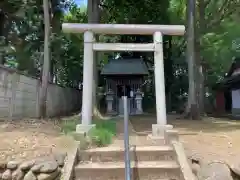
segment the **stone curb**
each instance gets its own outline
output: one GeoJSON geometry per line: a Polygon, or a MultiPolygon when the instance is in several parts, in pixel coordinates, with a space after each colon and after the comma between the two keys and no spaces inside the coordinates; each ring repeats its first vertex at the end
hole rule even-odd
{"type": "Polygon", "coordinates": [[[60,180],[72,180],[74,175],[73,172],[74,174],[74,167],[76,164],[78,160],[79,144],[80,143],[76,141],[74,146],[73,150],[72,150],[68,152],[67,151],[67,156],[65,161],[65,165],[64,165],[62,174],[60,178],[60,180]]]}

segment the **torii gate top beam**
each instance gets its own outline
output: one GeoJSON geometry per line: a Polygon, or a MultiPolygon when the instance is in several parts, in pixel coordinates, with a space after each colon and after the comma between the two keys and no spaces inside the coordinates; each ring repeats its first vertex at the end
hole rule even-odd
{"type": "Polygon", "coordinates": [[[185,26],[181,25],[153,25],[149,24],[145,25],[133,24],[90,24],[70,23],[64,23],[63,22],[62,27],[63,32],[68,33],[82,33],[86,31],[92,31],[93,33],[100,34],[117,34],[146,35],[152,35],[156,32],[160,32],[165,35],[184,35],[185,31],[185,26]]]}

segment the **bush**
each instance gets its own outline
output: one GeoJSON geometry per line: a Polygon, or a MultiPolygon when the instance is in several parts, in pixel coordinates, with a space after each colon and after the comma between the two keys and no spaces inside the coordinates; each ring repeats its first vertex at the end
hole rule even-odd
{"type": "Polygon", "coordinates": [[[94,124],[96,124],[96,128],[92,129],[89,134],[90,137],[93,145],[95,145],[99,147],[102,147],[111,144],[112,142],[113,137],[116,135],[116,122],[113,120],[106,120],[108,121],[100,120],[96,120],[95,119],[94,124]]]}
{"type": "MultiPolygon", "coordinates": [[[[92,145],[94,145],[98,147],[102,147],[111,144],[112,142],[113,137],[116,135],[116,121],[114,120],[102,120],[98,119],[100,120],[93,120],[93,124],[94,124],[97,126],[89,132],[89,137],[92,145]]],[[[76,127],[76,126],[79,122],[79,116],[74,116],[76,117],[72,117],[65,120],[63,120],[63,122],[61,125],[62,131],[66,134],[73,134],[74,131],[75,133],[76,127]]]]}
{"type": "Polygon", "coordinates": [[[99,128],[95,128],[90,131],[89,136],[91,140],[91,142],[92,144],[97,146],[98,147],[102,147],[108,145],[112,143],[112,139],[114,135],[109,131],[106,129],[102,128],[98,129],[99,128]]]}
{"type": "Polygon", "coordinates": [[[95,123],[93,124],[96,124],[96,128],[99,129],[105,129],[109,131],[107,132],[109,132],[115,136],[116,134],[116,122],[113,120],[106,120],[108,121],[104,120],[97,120],[93,122],[95,123]]]}

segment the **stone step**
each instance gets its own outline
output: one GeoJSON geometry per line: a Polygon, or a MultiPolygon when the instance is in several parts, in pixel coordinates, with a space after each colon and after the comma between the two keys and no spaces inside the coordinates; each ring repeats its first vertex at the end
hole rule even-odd
{"type": "MultiPolygon", "coordinates": [[[[157,161],[172,160],[176,160],[176,156],[175,152],[171,146],[134,146],[130,147],[130,157],[132,161],[157,161]]],[[[114,147],[110,147],[96,148],[87,150],[79,152],[79,160],[81,161],[102,162],[116,162],[118,161],[123,162],[125,157],[124,152],[124,147],[116,147],[112,146],[114,147]]]]}
{"type": "MultiPolygon", "coordinates": [[[[169,144],[169,141],[172,140],[177,140],[179,139],[178,132],[177,130],[169,129],[171,130],[167,130],[167,134],[168,138],[167,139],[163,137],[159,136],[154,136],[150,133],[144,133],[144,134],[137,132],[138,135],[130,135],[129,138],[129,143],[130,145],[143,146],[159,146],[169,144]]],[[[115,144],[118,146],[122,144],[123,146],[124,139],[124,135],[119,135],[117,139],[115,139],[113,144],[115,144]]]]}
{"type": "MultiPolygon", "coordinates": [[[[148,134],[144,135],[139,135],[129,136],[129,144],[133,146],[158,146],[165,145],[166,143],[165,139],[163,138],[165,137],[156,137],[152,138],[152,136],[148,134]]],[[[114,140],[114,142],[112,146],[123,146],[124,144],[124,136],[118,136],[118,138],[114,140]]]]}
{"type": "Polygon", "coordinates": [[[169,139],[173,140],[177,140],[178,142],[179,138],[178,131],[173,129],[169,130],[167,130],[167,132],[169,139]]]}
{"type": "MultiPolygon", "coordinates": [[[[172,161],[152,161],[148,162],[146,161],[143,161],[139,162],[131,162],[131,179],[138,180],[181,180],[181,176],[180,167],[176,162],[172,161]]],[[[104,163],[82,163],[78,164],[75,168],[75,180],[125,180],[125,163],[123,162],[108,162],[104,163]]]]}

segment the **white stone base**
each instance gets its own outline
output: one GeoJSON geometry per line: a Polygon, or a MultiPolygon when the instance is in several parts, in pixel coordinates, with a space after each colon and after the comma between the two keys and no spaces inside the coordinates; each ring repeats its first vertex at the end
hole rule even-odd
{"type": "Polygon", "coordinates": [[[149,142],[150,140],[151,142],[151,144],[155,146],[155,145],[159,146],[164,145],[168,144],[167,143],[166,139],[164,137],[156,136],[151,135],[153,134],[148,134],[147,138],[149,142]]]}
{"type": "Polygon", "coordinates": [[[109,112],[107,112],[107,115],[117,115],[117,112],[113,111],[109,112]]]}
{"type": "Polygon", "coordinates": [[[88,134],[88,133],[93,127],[94,129],[96,125],[95,124],[87,125],[79,124],[77,125],[76,126],[76,133],[83,134],[88,134]]]}
{"type": "Polygon", "coordinates": [[[173,129],[173,126],[171,125],[166,125],[152,124],[152,136],[156,136],[165,137],[166,131],[169,130],[173,129]]]}
{"type": "Polygon", "coordinates": [[[140,110],[136,110],[135,114],[138,115],[142,115],[143,113],[144,112],[140,110]]]}

